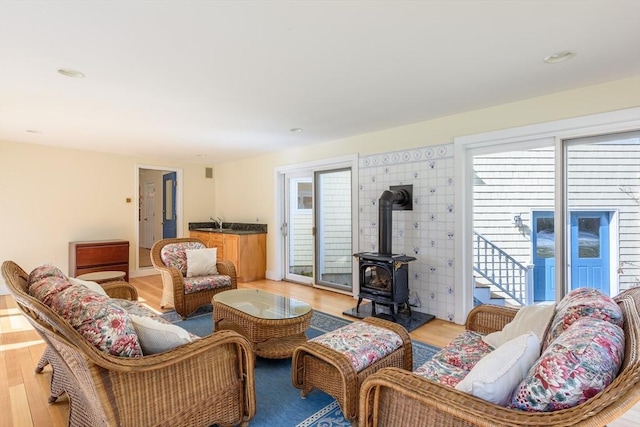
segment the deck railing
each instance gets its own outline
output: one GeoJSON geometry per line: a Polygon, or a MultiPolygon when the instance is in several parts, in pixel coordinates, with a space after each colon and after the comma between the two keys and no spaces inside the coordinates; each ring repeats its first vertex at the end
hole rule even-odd
{"type": "Polygon", "coordinates": [[[522,305],[530,303],[531,296],[532,276],[532,268],[524,265],[515,259],[486,238],[474,231],[474,271],[492,284],[514,301],[522,305]]]}

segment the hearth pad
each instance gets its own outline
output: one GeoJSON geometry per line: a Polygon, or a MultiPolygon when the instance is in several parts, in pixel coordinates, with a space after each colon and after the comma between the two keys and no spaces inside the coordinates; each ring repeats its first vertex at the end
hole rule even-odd
{"type": "MultiPolygon", "coordinates": [[[[411,311],[410,317],[406,311],[407,310],[399,309],[399,313],[396,313],[395,318],[395,322],[401,325],[410,332],[435,318],[434,315],[418,312],[414,310],[411,311]]],[[[345,311],[342,314],[360,319],[371,316],[371,311],[372,307],[371,303],[362,303],[359,308],[359,312],[356,312],[356,307],[345,311]]],[[[387,307],[378,303],[376,305],[376,317],[391,321],[394,321],[391,315],[388,307],[387,307]]]]}

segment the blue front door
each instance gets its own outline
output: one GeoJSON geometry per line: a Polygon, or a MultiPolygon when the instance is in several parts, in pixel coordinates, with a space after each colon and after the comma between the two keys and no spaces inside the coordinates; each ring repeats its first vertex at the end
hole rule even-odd
{"type": "Polygon", "coordinates": [[[533,253],[534,275],[534,301],[551,301],[555,300],[555,241],[554,214],[550,211],[534,211],[532,217],[532,230],[531,234],[533,253]]]}
{"type": "Polygon", "coordinates": [[[571,212],[571,288],[588,287],[597,289],[608,295],[610,290],[609,277],[610,272],[609,245],[609,212],[571,212]]]}
{"type": "Polygon", "coordinates": [[[175,238],[177,234],[176,207],[176,172],[172,172],[163,175],[163,217],[162,221],[163,227],[163,238],[175,238]]]}
{"type": "MultiPolygon", "coordinates": [[[[609,279],[610,269],[609,212],[599,211],[597,212],[571,212],[570,245],[570,261],[571,289],[582,287],[589,287],[598,289],[608,295],[610,288],[609,279]]],[[[555,236],[553,211],[534,211],[532,217],[532,241],[534,272],[534,301],[555,301],[555,236]]]]}

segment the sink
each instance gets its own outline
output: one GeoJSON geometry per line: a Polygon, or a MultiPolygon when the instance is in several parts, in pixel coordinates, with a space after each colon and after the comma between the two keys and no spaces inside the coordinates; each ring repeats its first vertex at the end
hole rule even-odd
{"type": "Polygon", "coordinates": [[[223,232],[221,233],[229,232],[238,231],[231,228],[225,228],[221,229],[216,227],[207,227],[203,228],[199,228],[193,230],[195,231],[199,231],[214,232],[223,232]]]}

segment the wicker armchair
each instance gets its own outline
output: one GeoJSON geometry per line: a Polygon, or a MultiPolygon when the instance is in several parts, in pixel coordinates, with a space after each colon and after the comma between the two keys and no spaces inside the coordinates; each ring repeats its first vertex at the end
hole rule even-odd
{"type": "MultiPolygon", "coordinates": [[[[409,371],[396,368],[385,368],[370,376],[364,383],[360,394],[359,411],[360,426],[383,426],[387,427],[416,425],[464,426],[602,426],[620,416],[640,400],[640,288],[632,288],[614,298],[622,310],[624,318],[625,350],[623,365],[615,380],[604,390],[585,402],[572,408],[550,412],[525,412],[500,406],[418,376],[409,371]]],[[[515,316],[516,310],[502,307],[483,305],[473,309],[468,315],[466,329],[486,333],[498,331],[515,316]]]]}
{"type": "Polygon", "coordinates": [[[248,425],[256,410],[254,375],[254,358],[250,344],[247,339],[232,331],[222,331],[165,352],[136,358],[117,357],[98,350],[56,313],[26,292],[28,276],[19,266],[9,260],[2,263],[2,273],[20,309],[48,345],[45,355],[52,366],[55,383],[69,398],[69,426],[173,426],[248,425]]]}
{"type": "Polygon", "coordinates": [[[201,240],[194,238],[173,238],[169,239],[163,239],[157,242],[152,246],[150,254],[152,263],[155,268],[160,271],[163,284],[163,292],[161,302],[162,307],[173,305],[176,311],[184,319],[202,305],[210,304],[213,296],[218,293],[224,291],[237,288],[237,278],[235,266],[230,260],[217,259],[217,268],[220,275],[231,276],[231,282],[230,286],[218,287],[210,289],[201,290],[197,292],[189,293],[185,293],[185,277],[181,271],[175,268],[170,267],[165,264],[161,256],[162,250],[166,245],[180,243],[186,243],[190,242],[199,243],[205,248],[205,244],[201,240]]]}

